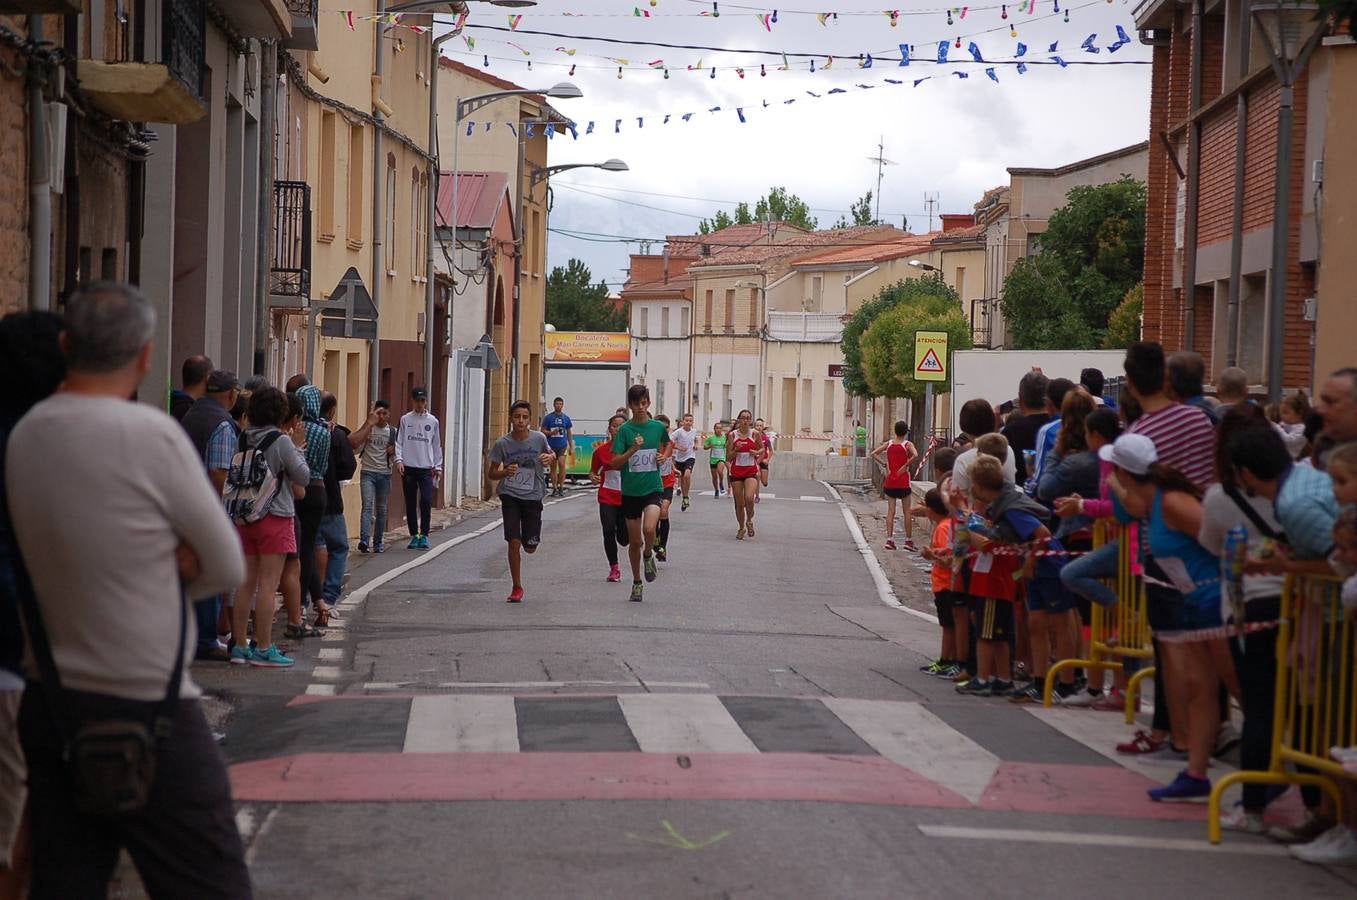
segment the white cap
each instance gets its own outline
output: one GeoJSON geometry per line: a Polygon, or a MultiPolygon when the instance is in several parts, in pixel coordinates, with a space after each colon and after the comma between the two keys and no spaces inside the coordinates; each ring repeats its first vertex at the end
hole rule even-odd
{"type": "Polygon", "coordinates": [[[1151,466],[1157,462],[1157,451],[1152,440],[1144,435],[1128,433],[1120,436],[1112,444],[1104,445],[1099,452],[1100,458],[1134,475],[1142,476],[1147,474],[1151,466]]]}

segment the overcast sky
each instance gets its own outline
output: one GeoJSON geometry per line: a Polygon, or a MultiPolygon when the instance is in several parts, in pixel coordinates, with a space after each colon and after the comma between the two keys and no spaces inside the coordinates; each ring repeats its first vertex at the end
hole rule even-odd
{"type": "MultiPolygon", "coordinates": [[[[961,49],[949,46],[949,59],[971,60],[967,45],[975,40],[986,61],[1012,60],[1021,41],[1031,62],[1050,60],[1049,44],[1059,41],[1057,55],[1071,62],[1149,60],[1149,49],[1136,42],[1130,2],[1080,0],[1053,16],[1054,0],[1038,0],[1032,13],[1017,5],[971,7],[948,26],[946,8],[929,0],[903,7],[896,28],[872,0],[821,3],[819,10],[838,8],[839,18],[820,25],[812,0],[792,0],[768,31],[757,15],[773,13],[774,5],[719,3],[720,17],[710,17],[712,3],[676,0],[542,0],[524,13],[515,33],[470,27],[474,52],[457,38],[443,52],[479,66],[490,56],[489,72],[532,88],[570,79],[585,93],[582,99],[554,101],[557,110],[581,123],[579,140],[558,137],[551,142],[550,164],[624,159],[631,171],[618,174],[589,169],[555,175],[551,228],[596,235],[589,239],[551,232],[548,259],[554,267],[578,256],[616,291],[637,243],[619,241],[694,232],[700,218],[781,185],[806,200],[825,229],[857,198],[877,185],[877,145],[884,135],[886,166],[881,194],[881,218],[919,233],[928,229],[925,194],[938,196],[937,212],[969,212],[984,190],[1007,182],[1007,166],[1057,166],[1142,141],[1148,136],[1149,65],[1034,65],[1021,75],[1010,65],[996,65],[997,84],[986,77],[984,64],[935,65],[938,40],[961,38],[961,49]],[[818,54],[813,75],[807,58],[791,57],[792,71],[779,71],[781,57],[751,54],[755,50],[818,54]],[[590,37],[720,47],[723,51],[603,43],[590,37]],[[900,42],[913,44],[913,60],[907,69],[898,65],[900,42]],[[1132,41],[1109,54],[1120,24],[1132,41]],[[1093,32],[1102,52],[1092,55],[1079,46],[1093,32]],[[661,58],[670,71],[669,80],[646,66],[661,58]],[[873,67],[859,68],[858,54],[873,53],[873,67]],[[604,57],[629,60],[620,80],[617,63],[604,57]],[[583,133],[589,120],[596,122],[594,135],[583,133]]],[[[469,24],[508,28],[506,11],[475,2],[469,24]]]]}

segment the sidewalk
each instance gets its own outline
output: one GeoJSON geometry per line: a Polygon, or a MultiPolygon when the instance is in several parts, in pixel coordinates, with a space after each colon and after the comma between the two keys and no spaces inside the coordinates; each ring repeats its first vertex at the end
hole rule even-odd
{"type": "MultiPolygon", "coordinates": [[[[878,490],[869,486],[862,488],[839,486],[839,491],[846,505],[854,513],[868,543],[876,556],[900,602],[913,610],[933,616],[935,611],[930,579],[931,564],[917,553],[904,550],[888,551],[884,550],[886,505],[878,490]]],[[[931,524],[921,517],[914,522],[914,541],[917,547],[927,546],[931,535],[931,524]]],[[[897,520],[897,546],[903,547],[903,527],[897,520]]]]}

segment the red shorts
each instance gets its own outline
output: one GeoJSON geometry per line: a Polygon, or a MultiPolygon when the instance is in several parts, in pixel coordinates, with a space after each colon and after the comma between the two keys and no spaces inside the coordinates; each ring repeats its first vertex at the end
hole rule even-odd
{"type": "Polygon", "coordinates": [[[236,526],[241,539],[244,555],[249,556],[281,555],[297,552],[296,535],[292,518],[273,515],[269,515],[258,522],[236,526]]]}
{"type": "Polygon", "coordinates": [[[757,479],[759,476],[759,470],[757,466],[750,466],[746,467],[736,466],[732,466],[729,471],[729,475],[732,480],[739,481],[747,479],[757,479]]]}
{"type": "Polygon", "coordinates": [[[1012,577],[1021,567],[1021,561],[1018,557],[1010,555],[996,555],[993,559],[990,571],[984,573],[972,571],[969,589],[971,596],[1012,602],[1016,600],[1018,583],[1012,577]]]}

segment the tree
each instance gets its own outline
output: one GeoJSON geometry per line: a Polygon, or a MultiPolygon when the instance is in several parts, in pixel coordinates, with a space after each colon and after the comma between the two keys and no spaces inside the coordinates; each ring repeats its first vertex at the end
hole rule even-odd
{"type": "Polygon", "coordinates": [[[785,187],[772,187],[767,194],[758,200],[751,211],[748,203],[742,202],[737,205],[733,214],[719,211],[710,220],[702,219],[698,228],[700,234],[708,234],[732,225],[749,224],[760,221],[784,221],[808,231],[817,230],[817,220],[811,216],[808,205],[795,195],[788,193],[785,187]]]}
{"type": "Polygon", "coordinates": [[[877,296],[865,303],[845,324],[841,344],[845,362],[843,379],[845,390],[853,396],[871,396],[922,397],[922,387],[912,379],[913,355],[913,330],[944,330],[949,332],[951,349],[969,349],[972,345],[970,331],[955,290],[945,283],[937,272],[926,277],[902,281],[882,289],[877,296]],[[910,313],[875,334],[869,346],[865,336],[876,320],[898,308],[911,307],[910,313]],[[906,320],[909,324],[907,362],[898,353],[899,348],[887,336],[900,334],[906,320]],[[903,374],[897,378],[890,373],[901,365],[911,374],[906,384],[903,374]]]}
{"type": "Polygon", "coordinates": [[[627,330],[628,318],[627,311],[608,302],[609,291],[606,283],[591,284],[592,277],[589,268],[581,261],[572,257],[565,267],[555,266],[549,275],[546,288],[546,317],[548,322],[560,331],[587,331],[620,332],[627,330]]]}
{"type": "Polygon", "coordinates": [[[865,195],[854,202],[850,208],[851,222],[848,217],[841,216],[834,226],[836,229],[857,226],[864,226],[880,224],[873,218],[872,206],[873,192],[869,190],[865,195]]]}
{"type": "Polygon", "coordinates": [[[1133,286],[1141,280],[1143,269],[1146,194],[1145,184],[1128,176],[1110,184],[1074,187],[1067,195],[1067,204],[1052,214],[1046,231],[1040,237],[1040,253],[1017,262],[1006,279],[1003,292],[1003,311],[1014,346],[1022,349],[1087,349],[1099,346],[1105,338],[1111,314],[1133,286]]]}
{"type": "Polygon", "coordinates": [[[1141,318],[1143,311],[1143,283],[1139,283],[1129,290],[1122,301],[1110,316],[1107,333],[1102,344],[1103,349],[1125,349],[1141,338],[1141,318]]]}

